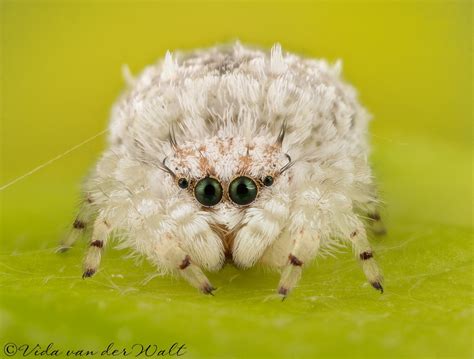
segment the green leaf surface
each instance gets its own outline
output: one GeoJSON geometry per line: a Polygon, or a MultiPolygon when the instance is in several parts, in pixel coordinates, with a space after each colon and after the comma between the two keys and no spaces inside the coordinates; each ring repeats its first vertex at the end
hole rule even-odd
{"type": "MultiPolygon", "coordinates": [[[[69,207],[61,195],[48,200],[50,193],[36,194],[35,199],[43,203],[43,210],[28,218],[18,217],[11,213],[4,214],[11,228],[4,236],[13,239],[16,231],[16,243],[2,253],[0,262],[2,294],[2,327],[6,341],[48,344],[51,340],[57,347],[97,350],[106,347],[110,341],[127,348],[136,343],[157,344],[167,347],[175,342],[185,343],[190,357],[293,357],[345,355],[358,357],[375,356],[417,356],[421,351],[428,356],[465,356],[470,352],[472,343],[472,228],[461,220],[470,209],[462,206],[462,199],[470,183],[458,183],[451,191],[451,195],[461,201],[447,203],[434,211],[431,207],[440,200],[432,200],[433,194],[449,176],[432,179],[426,184],[398,181],[402,173],[409,178],[422,178],[436,144],[423,148],[416,142],[411,142],[424,166],[411,165],[409,169],[404,164],[411,162],[407,145],[396,145],[401,151],[392,157],[383,143],[377,151],[377,162],[384,160],[382,175],[389,207],[386,216],[389,235],[372,239],[377,257],[386,277],[385,293],[381,295],[367,284],[360,269],[348,250],[334,258],[321,258],[306,269],[300,286],[283,302],[274,294],[279,275],[259,269],[241,271],[231,267],[210,275],[211,280],[218,289],[215,297],[203,296],[178,278],[154,277],[154,269],[146,263],[137,264],[123,252],[107,250],[100,272],[91,279],[81,280],[81,261],[85,242],[64,254],[53,253],[59,231],[45,230],[44,222],[56,214],[66,222],[67,215],[56,209],[69,207]]],[[[467,152],[458,152],[446,154],[446,159],[457,158],[456,163],[443,163],[437,156],[433,164],[462,168],[469,165],[467,152]]],[[[27,201],[31,193],[11,190],[9,205],[15,198],[27,201]]]]}

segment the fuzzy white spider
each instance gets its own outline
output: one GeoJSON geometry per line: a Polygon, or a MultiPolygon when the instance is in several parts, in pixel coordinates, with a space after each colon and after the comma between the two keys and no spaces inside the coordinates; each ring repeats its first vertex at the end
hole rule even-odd
{"type": "Polygon", "coordinates": [[[192,285],[207,294],[212,294],[213,288],[203,271],[218,271],[228,259],[242,269],[261,263],[282,271],[278,292],[285,297],[297,283],[303,269],[318,253],[330,251],[345,242],[351,244],[367,278],[374,288],[382,291],[382,276],[375,261],[366,235],[365,224],[375,224],[382,228],[376,207],[378,203],[368,160],[367,128],[369,116],[358,102],[355,90],[340,79],[340,63],[330,67],[325,61],[302,58],[293,54],[283,54],[280,46],[275,44],[270,53],[236,44],[187,53],[167,54],[164,60],[147,68],[135,79],[128,75],[129,87],[113,107],[109,131],[109,146],[85,182],[83,203],[72,229],[62,248],[68,249],[88,227],[92,227],[90,246],[85,257],[83,277],[90,277],[97,271],[108,237],[118,238],[121,245],[145,256],[160,269],[180,274],[192,285]]]}

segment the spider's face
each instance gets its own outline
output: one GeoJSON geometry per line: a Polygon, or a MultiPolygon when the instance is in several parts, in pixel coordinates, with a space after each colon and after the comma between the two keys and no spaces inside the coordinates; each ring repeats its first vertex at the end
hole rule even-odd
{"type": "Polygon", "coordinates": [[[165,164],[172,173],[176,188],[187,193],[186,197],[198,206],[211,213],[216,224],[224,225],[229,229],[235,228],[242,218],[246,210],[268,198],[274,190],[284,190],[288,185],[288,179],[283,170],[291,162],[288,156],[281,150],[281,146],[272,139],[264,137],[256,137],[249,142],[242,138],[217,136],[198,143],[194,142],[188,142],[173,148],[173,154],[166,159],[165,164]]]}

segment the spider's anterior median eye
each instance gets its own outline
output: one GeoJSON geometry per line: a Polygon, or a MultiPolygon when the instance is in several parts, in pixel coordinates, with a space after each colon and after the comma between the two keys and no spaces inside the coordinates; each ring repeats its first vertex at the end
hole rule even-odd
{"type": "Polygon", "coordinates": [[[180,178],[178,181],[178,186],[183,189],[184,189],[188,188],[189,184],[187,179],[185,178],[180,178]]]}
{"type": "Polygon", "coordinates": [[[273,177],[268,175],[269,176],[266,176],[263,180],[263,184],[268,187],[272,185],[274,180],[273,177]]]}
{"type": "Polygon", "coordinates": [[[207,177],[198,181],[195,187],[194,192],[196,198],[199,202],[205,206],[213,206],[220,202],[223,192],[222,187],[218,180],[213,178],[207,177]]]}
{"type": "Polygon", "coordinates": [[[229,187],[229,196],[233,202],[239,205],[246,205],[254,201],[257,195],[258,190],[255,182],[251,178],[244,176],[235,178],[230,184],[229,187]]]}

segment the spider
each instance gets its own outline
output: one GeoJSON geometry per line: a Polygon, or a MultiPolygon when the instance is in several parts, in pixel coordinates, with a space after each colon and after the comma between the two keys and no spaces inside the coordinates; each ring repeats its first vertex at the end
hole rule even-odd
{"type": "Polygon", "coordinates": [[[350,243],[369,283],[383,293],[382,276],[367,238],[366,227],[373,227],[380,233],[383,229],[378,211],[379,202],[368,159],[369,144],[367,138],[369,115],[359,103],[355,90],[340,78],[340,62],[332,66],[323,60],[309,59],[283,51],[278,43],[269,52],[235,43],[190,52],[167,54],[163,60],[146,68],[138,77],[126,76],[129,85],[112,108],[108,147],[84,183],[82,204],[69,235],[62,245],[62,250],[68,249],[90,227],[90,244],[83,263],[83,278],[91,277],[98,270],[102,254],[110,237],[117,239],[120,248],[128,248],[137,254],[145,257],[161,271],[178,274],[205,294],[212,294],[214,289],[204,271],[218,271],[228,261],[243,269],[262,264],[281,271],[281,277],[277,291],[284,299],[297,284],[304,268],[319,254],[329,253],[341,245],[350,243]]]}

